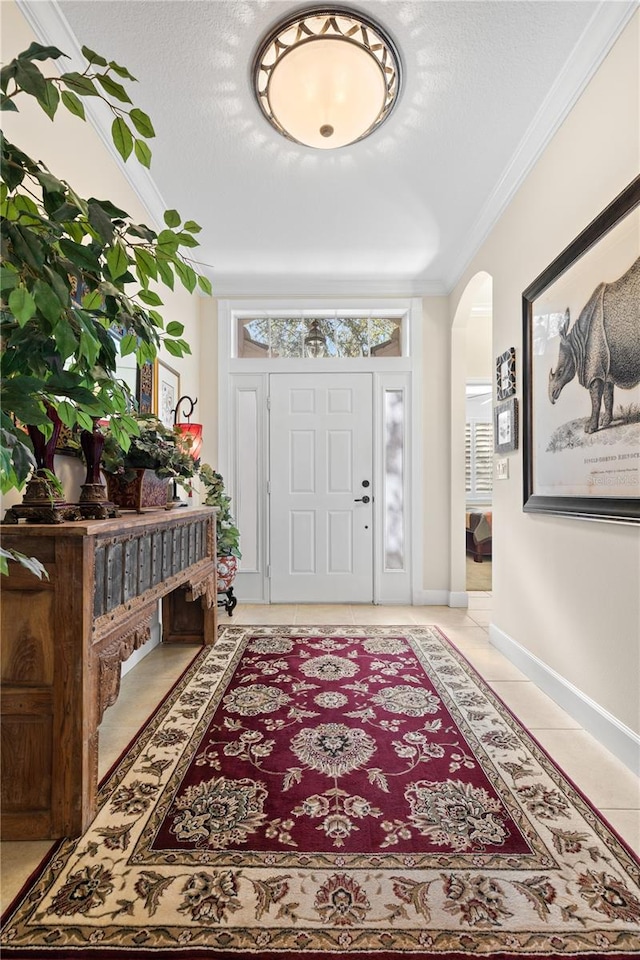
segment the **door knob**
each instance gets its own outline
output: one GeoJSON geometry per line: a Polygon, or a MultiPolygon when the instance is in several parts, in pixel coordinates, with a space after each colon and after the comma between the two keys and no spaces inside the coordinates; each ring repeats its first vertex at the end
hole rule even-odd
{"type": "Polygon", "coordinates": [[[362,502],[366,504],[370,502],[370,497],[365,495],[361,498],[355,499],[354,502],[362,502]]]}

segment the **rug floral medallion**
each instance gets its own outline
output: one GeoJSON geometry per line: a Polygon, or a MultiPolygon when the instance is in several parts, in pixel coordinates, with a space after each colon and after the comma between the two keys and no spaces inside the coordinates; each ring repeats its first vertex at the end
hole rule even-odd
{"type": "Polygon", "coordinates": [[[99,813],[84,837],[63,843],[7,914],[2,933],[2,955],[32,957],[234,957],[284,958],[353,955],[360,958],[497,956],[504,957],[627,957],[640,954],[640,865],[441,632],[431,627],[232,627],[221,628],[219,642],[201,653],[100,789],[99,813]]]}

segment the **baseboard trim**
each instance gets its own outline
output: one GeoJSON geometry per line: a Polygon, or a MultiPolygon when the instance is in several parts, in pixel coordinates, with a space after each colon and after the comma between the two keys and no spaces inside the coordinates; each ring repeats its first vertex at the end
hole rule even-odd
{"type": "Polygon", "coordinates": [[[419,590],[414,592],[413,605],[417,606],[428,605],[437,605],[453,607],[468,607],[468,594],[465,592],[459,592],[444,590],[419,590]]]}
{"type": "Polygon", "coordinates": [[[489,628],[489,641],[529,678],[540,689],[549,696],[607,749],[640,777],[640,737],[620,721],[567,680],[495,625],[491,624],[489,628]]]}
{"type": "Polygon", "coordinates": [[[451,607],[467,608],[469,604],[468,592],[464,591],[454,592],[453,590],[449,595],[449,601],[448,605],[451,607]]]}

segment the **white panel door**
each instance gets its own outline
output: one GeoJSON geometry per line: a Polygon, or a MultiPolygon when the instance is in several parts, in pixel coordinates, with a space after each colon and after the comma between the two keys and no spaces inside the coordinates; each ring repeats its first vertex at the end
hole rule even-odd
{"type": "Polygon", "coordinates": [[[373,602],[372,418],[372,379],[370,374],[271,374],[270,379],[270,563],[272,602],[373,602]]]}

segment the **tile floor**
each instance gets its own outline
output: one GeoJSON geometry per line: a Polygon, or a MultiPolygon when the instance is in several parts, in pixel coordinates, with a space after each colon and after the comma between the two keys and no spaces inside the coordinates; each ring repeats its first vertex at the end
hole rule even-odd
{"type": "MultiPolygon", "coordinates": [[[[471,593],[469,608],[388,606],[308,605],[239,605],[231,619],[222,615],[222,624],[434,624],[441,628],[558,763],[633,848],[640,853],[640,782],[627,767],[606,750],[548,697],[540,691],[489,642],[488,633],[492,602],[491,593],[471,593]]],[[[194,656],[196,647],[160,646],[124,677],[118,702],[108,710],[100,730],[100,752],[99,775],[103,776],[135,736],[138,729],[194,656]]],[[[6,908],[51,846],[47,841],[0,843],[1,870],[0,875],[2,910],[6,908]]]]}

